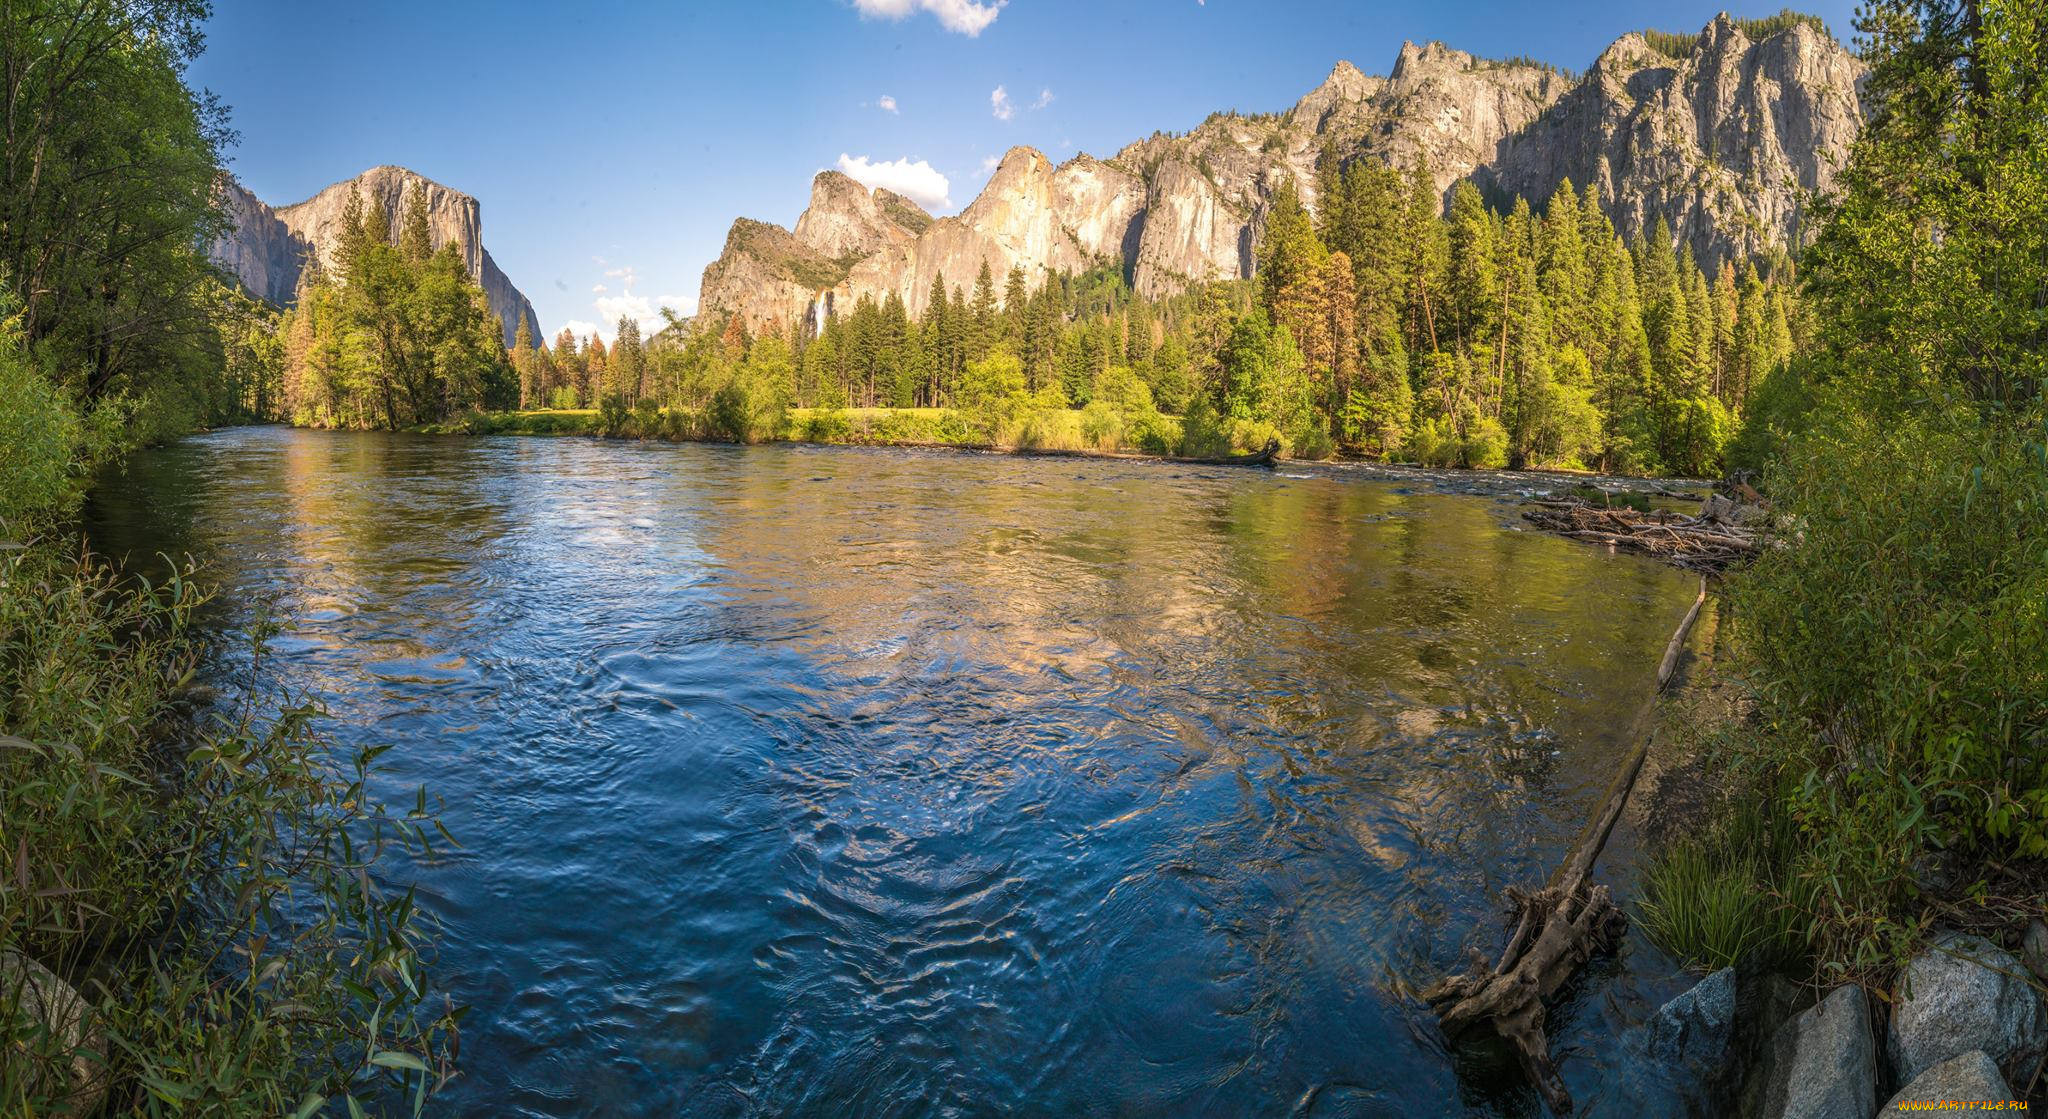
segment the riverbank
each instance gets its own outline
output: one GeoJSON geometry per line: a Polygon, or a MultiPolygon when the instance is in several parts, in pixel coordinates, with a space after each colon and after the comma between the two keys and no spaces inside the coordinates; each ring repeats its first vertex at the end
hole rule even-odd
{"type": "Polygon", "coordinates": [[[2048,1105],[2048,997],[2048,925],[2039,909],[2039,881],[2026,887],[2007,869],[2002,892],[2034,902],[2016,907],[1972,892],[1961,862],[1919,868],[1923,894],[1892,960],[1870,959],[1853,972],[1816,955],[1809,923],[1826,902],[1792,872],[1802,839],[1754,802],[1756,751],[1765,716],[1746,676],[1755,666],[1725,594],[1715,594],[1701,618],[1676,687],[1658,701],[1651,719],[1649,755],[1628,818],[1646,842],[1647,859],[1630,912],[1650,941],[1704,977],[1622,1038],[1622,1068],[1587,1114],[1706,1113],[1781,1119],[1818,1115],[1885,1116],[1946,1100],[2014,1101],[2006,1109],[2048,1105]]]}
{"type": "MultiPolygon", "coordinates": [[[[1841,904],[1827,876],[1853,865],[1831,849],[1840,836],[1808,836],[1785,806],[1813,796],[1783,787],[1788,758],[1758,680],[1759,651],[1747,645],[1732,601],[1753,600],[1792,560],[1776,555],[1753,582],[1739,569],[1718,586],[1689,641],[1678,684],[1655,701],[1647,723],[1647,759],[1626,816],[1647,845],[1630,914],[1650,942],[1706,979],[1667,1003],[1621,1039],[1622,1060],[1588,1114],[1705,1113],[1769,1117],[1891,1114],[1917,1103],[1974,1098],[2048,1105],[2048,998],[2048,912],[2041,907],[2043,868],[2037,859],[1956,852],[1916,861],[1909,869],[1914,889],[1880,912],[1898,927],[1876,953],[1833,959],[1821,930],[1841,919],[1841,904]]],[[[1608,519],[1663,533],[1701,522],[1720,534],[1739,524],[1757,531],[1750,558],[1773,554],[1772,535],[1807,522],[1782,520],[1748,490],[1750,504],[1712,496],[1698,518],[1618,510],[1608,519]]],[[[1610,532],[1548,522],[1556,501],[1536,501],[1533,520],[1560,535],[1614,547],[1610,532]]],[[[1856,776],[1838,769],[1819,781],[1848,784],[1856,776]]],[[[1658,557],[1688,567],[1683,552],[1658,557]]],[[[1599,511],[1574,499],[1571,512],[1599,511]]]]}
{"type": "MultiPolygon", "coordinates": [[[[467,413],[443,423],[416,426],[409,431],[430,435],[520,435],[636,439],[675,442],[782,442],[1144,460],[1202,460],[1257,454],[1268,436],[1264,428],[1250,427],[1228,439],[1190,448],[1182,416],[1160,415],[1140,429],[1144,439],[1128,439],[1130,428],[1091,423],[1086,410],[1052,409],[1032,413],[1027,422],[1013,425],[1013,437],[995,441],[955,408],[796,408],[759,427],[754,439],[736,439],[707,413],[673,409],[605,412],[595,409],[548,409],[467,413]]],[[[1482,496],[1528,496],[1580,489],[1694,500],[1704,497],[1709,483],[1702,479],[1609,474],[1557,466],[1521,469],[1428,465],[1335,456],[1296,458],[1283,440],[1277,457],[1292,464],[1332,466],[1395,482],[1426,481],[1439,490],[1482,496]]]]}
{"type": "Polygon", "coordinates": [[[317,733],[312,707],[269,692],[254,670],[228,702],[195,680],[211,651],[193,623],[209,596],[193,563],[145,552],[117,565],[88,547],[78,521],[84,481],[133,450],[49,385],[21,340],[0,319],[0,880],[0,1116],[195,1113],[237,1116],[308,1114],[330,1101],[351,1106],[428,1094],[452,1067],[452,1022],[432,1006],[421,963],[424,930],[408,894],[386,895],[375,883],[376,860],[389,849],[427,850],[429,811],[388,813],[364,793],[375,751],[337,751],[317,733]]]}
{"type": "Polygon", "coordinates": [[[1086,412],[1070,409],[1035,410],[1022,422],[1011,425],[1010,440],[992,440],[990,423],[977,424],[956,408],[792,408],[745,419],[718,415],[712,410],[666,409],[557,409],[466,413],[441,424],[420,425],[412,430],[427,434],[464,434],[571,435],[688,442],[806,442],[830,445],[924,447],[949,447],[967,450],[1014,450],[1106,454],[1165,453],[1183,442],[1181,418],[1160,416],[1155,438],[1141,443],[1126,439],[1124,424],[1089,424],[1086,412]]]}

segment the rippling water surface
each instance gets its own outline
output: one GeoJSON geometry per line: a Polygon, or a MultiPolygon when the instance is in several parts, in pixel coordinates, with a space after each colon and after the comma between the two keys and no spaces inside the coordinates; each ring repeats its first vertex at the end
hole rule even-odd
{"type": "MultiPolygon", "coordinates": [[[[209,624],[232,630],[266,607],[287,621],[272,671],[325,700],[337,740],[384,743],[391,794],[426,783],[464,847],[445,862],[394,867],[446,926],[437,976],[470,1011],[448,1112],[470,1115],[1371,1115],[1518,1114],[1532,1104],[1497,1057],[1446,1054],[1428,1017],[1401,990],[1453,966],[1467,937],[1497,939],[1499,889],[1546,873],[1610,778],[1691,584],[1670,570],[1515,529],[1504,505],[1347,476],[861,449],[639,445],[568,439],[454,439],[243,428],[141,456],[93,495],[98,546],[132,561],[189,551],[226,590],[209,624]]],[[[1646,997],[1612,966],[1552,1022],[1575,1092],[1597,1082],[1605,1046],[1646,997]]],[[[231,678],[240,654],[228,644],[212,671],[231,678]]]]}

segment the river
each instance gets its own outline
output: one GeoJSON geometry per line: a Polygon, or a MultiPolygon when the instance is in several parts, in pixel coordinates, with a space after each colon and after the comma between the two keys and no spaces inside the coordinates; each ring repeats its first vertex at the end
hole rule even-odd
{"type": "MultiPolygon", "coordinates": [[[[1612,777],[1693,580],[1667,568],[1516,528],[1509,504],[1323,468],[1274,471],[880,449],[642,444],[518,437],[460,439],[248,427],[138,455],[94,491],[87,517],[97,547],[147,570],[156,553],[191,554],[223,590],[205,624],[228,634],[268,611],[285,621],[266,682],[312,693],[338,743],[390,743],[380,789],[396,798],[424,783],[463,848],[431,863],[387,866],[443,925],[435,979],[464,1005],[463,1074],[431,1111],[468,1115],[1285,1115],[1316,1087],[1314,1115],[1523,1114],[1535,1105],[1502,1055],[1446,1051],[1425,1011],[1400,992],[1457,965],[1465,943],[1498,944],[1501,888],[1543,878],[1612,777]]],[[[1553,1015],[1552,1035],[1574,1094],[1594,1092],[1615,1034],[1673,988],[1635,977],[1670,970],[1634,933],[1622,952],[1553,1015]]],[[[206,672],[231,686],[247,668],[245,646],[224,640],[206,672]]],[[[1626,883],[1634,840],[1620,835],[1604,876],[1626,883]]]]}

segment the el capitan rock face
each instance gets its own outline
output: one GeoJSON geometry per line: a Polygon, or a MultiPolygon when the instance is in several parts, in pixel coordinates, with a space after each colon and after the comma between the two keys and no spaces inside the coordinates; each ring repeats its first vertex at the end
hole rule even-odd
{"type": "Polygon", "coordinates": [[[248,292],[282,307],[294,301],[307,260],[317,260],[323,268],[334,268],[342,218],[352,188],[359,193],[366,210],[381,202],[392,220],[391,233],[395,239],[415,182],[422,187],[426,199],[431,243],[437,249],[454,241],[461,246],[469,274],[485,292],[492,311],[504,321],[506,342],[510,346],[521,317],[527,320],[537,341],[543,337],[532,305],[501,270],[484,247],[478,200],[400,167],[379,166],[352,179],[332,184],[304,202],[272,209],[230,178],[220,184],[222,206],[232,223],[229,233],[208,247],[210,256],[237,277],[248,292]]]}
{"type": "Polygon", "coordinates": [[[1117,263],[1142,295],[1160,297],[1199,282],[1249,276],[1273,192],[1290,179],[1313,211],[1318,163],[1372,158],[1400,167],[1427,166],[1440,192],[1467,178],[1498,199],[1520,193],[1540,205],[1564,178],[1595,190],[1624,238],[1648,231],[1661,216],[1705,263],[1797,241],[1810,194],[1828,189],[1860,127],[1857,93],[1864,66],[1820,28],[1802,21],[1754,40],[1725,15],[1712,22],[1680,57],[1661,54],[1639,34],[1624,35],[1582,79],[1536,64],[1489,61],[1439,44],[1403,45],[1389,78],[1367,76],[1345,61],[1283,114],[1216,113],[1187,134],[1154,134],[1103,160],[1082,155],[1056,167],[1036,149],[1012,148],[976,199],[957,216],[933,219],[887,191],[869,191],[837,172],[821,172],[794,232],[747,218],[735,223],[724,253],[705,272],[699,306],[716,322],[737,313],[750,327],[807,322],[822,309],[895,292],[919,315],[935,277],[968,291],[985,263],[1000,289],[1011,267],[1022,267],[1034,288],[1052,273],[1117,263]],[[913,220],[875,218],[906,209],[913,220]]]}

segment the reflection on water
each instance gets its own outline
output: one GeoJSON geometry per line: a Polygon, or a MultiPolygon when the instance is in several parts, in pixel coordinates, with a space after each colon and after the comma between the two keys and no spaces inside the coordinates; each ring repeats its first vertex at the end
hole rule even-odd
{"type": "MultiPolygon", "coordinates": [[[[1690,585],[1673,571],[1510,528],[1497,504],[1353,479],[1120,463],[807,447],[722,448],[506,438],[465,440],[245,428],[139,457],[96,491],[90,517],[101,549],[134,557],[191,551],[227,589],[212,624],[244,626],[266,603],[288,622],[273,670],[325,700],[338,739],[389,743],[388,790],[428,784],[464,849],[433,865],[394,867],[446,925],[439,977],[471,1011],[447,1111],[478,1115],[1231,1115],[1284,1113],[1317,1084],[1316,1115],[1495,1113],[1528,1107],[1483,1054],[1456,1064],[1399,983],[1427,981],[1493,927],[1500,888],[1544,875],[1606,784],[1690,585]]],[[[1603,1043],[1641,998],[1620,982],[1558,1014],[1575,1093],[1598,1078],[1603,1043]]]]}

